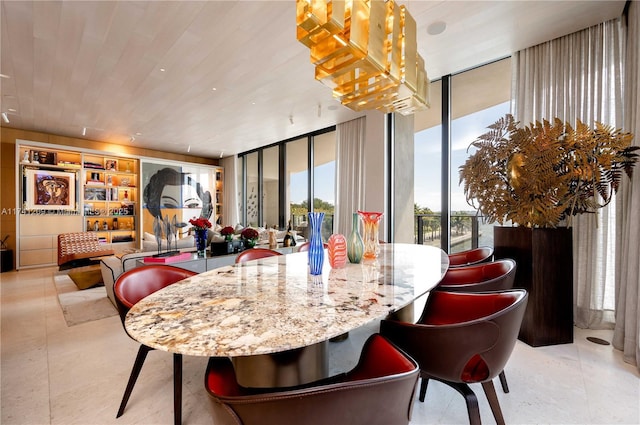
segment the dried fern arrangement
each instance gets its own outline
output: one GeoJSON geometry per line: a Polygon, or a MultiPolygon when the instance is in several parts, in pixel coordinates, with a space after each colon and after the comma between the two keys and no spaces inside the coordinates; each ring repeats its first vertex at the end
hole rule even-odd
{"type": "Polygon", "coordinates": [[[546,120],[523,127],[509,114],[488,127],[489,131],[481,136],[470,145],[478,149],[460,168],[460,183],[464,182],[464,192],[468,203],[490,222],[502,223],[509,221],[520,226],[533,227],[556,227],[562,223],[570,224],[570,217],[577,214],[592,213],[609,203],[620,184],[624,171],[630,178],[638,156],[638,146],[631,146],[632,134],[597,123],[594,130],[578,120],[575,128],[557,118],[550,122],[546,120]]]}

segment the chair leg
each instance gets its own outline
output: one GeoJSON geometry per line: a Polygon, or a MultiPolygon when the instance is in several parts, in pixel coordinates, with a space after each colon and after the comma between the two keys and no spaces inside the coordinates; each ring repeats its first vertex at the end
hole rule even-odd
{"type": "Polygon", "coordinates": [[[457,383],[442,381],[453,388],[461,394],[464,398],[467,406],[470,425],[481,425],[481,421],[477,397],[468,385],[463,383],[457,383]]]}
{"type": "Polygon", "coordinates": [[[182,389],[182,355],[173,353],[174,379],[174,425],[181,425],[181,411],[182,389]]]}
{"type": "Polygon", "coordinates": [[[500,425],[504,425],[505,423],[504,419],[499,403],[493,382],[490,380],[481,384],[487,397],[490,406],[497,424],[500,425]]]}
{"type": "Polygon", "coordinates": [[[509,393],[509,389],[505,374],[503,370],[499,375],[500,382],[504,393],[509,393]]]}
{"type": "Polygon", "coordinates": [[[119,408],[116,418],[119,418],[123,413],[130,396],[140,373],[148,352],[152,350],[152,348],[144,345],[140,345],[128,383],[119,408]]]}
{"type": "Polygon", "coordinates": [[[419,396],[419,401],[424,402],[426,395],[427,388],[429,379],[427,376],[421,376],[421,382],[419,396]]]}

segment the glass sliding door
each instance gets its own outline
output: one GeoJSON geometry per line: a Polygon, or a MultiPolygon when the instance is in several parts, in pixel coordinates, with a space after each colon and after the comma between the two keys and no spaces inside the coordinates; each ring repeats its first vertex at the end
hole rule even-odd
{"type": "Polygon", "coordinates": [[[291,141],[285,144],[286,152],[286,183],[285,192],[287,199],[285,216],[291,220],[292,228],[307,239],[308,233],[308,227],[307,214],[309,211],[309,174],[308,165],[309,161],[308,138],[304,137],[297,140],[291,141]]]}
{"type": "Polygon", "coordinates": [[[440,219],[442,186],[441,171],[442,152],[441,147],[442,130],[441,121],[441,81],[436,81],[431,84],[430,91],[431,107],[426,111],[419,112],[414,115],[414,209],[415,219],[413,223],[416,243],[440,247],[441,239],[440,219]]]}
{"type": "Polygon", "coordinates": [[[314,162],[313,185],[313,210],[317,212],[325,212],[322,228],[322,236],[325,243],[333,232],[333,221],[335,206],[335,169],[336,131],[322,134],[313,137],[314,162]]]}
{"type": "Polygon", "coordinates": [[[258,227],[259,223],[261,205],[259,201],[259,195],[260,189],[259,184],[258,161],[258,152],[254,152],[246,156],[245,170],[246,176],[246,185],[245,198],[246,212],[245,225],[253,227],[258,227]]]}
{"type": "Polygon", "coordinates": [[[280,146],[274,146],[262,150],[262,205],[263,217],[261,225],[267,228],[279,228],[279,201],[280,197],[279,190],[279,152],[280,146]]]}
{"type": "Polygon", "coordinates": [[[479,136],[487,132],[487,127],[509,112],[511,93],[510,85],[511,81],[510,59],[504,59],[487,65],[454,75],[451,84],[451,207],[450,252],[458,252],[477,246],[493,246],[493,225],[485,225],[476,215],[476,211],[466,201],[463,191],[463,185],[459,181],[459,168],[474,151],[471,144],[479,136]]]}

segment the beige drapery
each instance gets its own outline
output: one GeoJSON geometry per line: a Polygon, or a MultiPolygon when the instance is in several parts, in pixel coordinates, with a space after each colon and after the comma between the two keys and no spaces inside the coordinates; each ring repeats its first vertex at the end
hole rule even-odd
{"type": "Polygon", "coordinates": [[[237,179],[237,155],[227,157],[223,158],[220,162],[224,170],[223,209],[223,219],[222,226],[230,225],[234,226],[240,222],[239,211],[237,179]]]}
{"type": "MultiPolygon", "coordinates": [[[[516,119],[524,124],[539,120],[557,117],[573,124],[577,118],[591,126],[597,121],[620,128],[622,124],[622,70],[625,34],[622,19],[617,19],[517,52],[513,55],[512,110],[516,119]]],[[[612,254],[615,248],[615,201],[609,207],[600,209],[598,213],[572,217],[573,235],[574,279],[574,318],[577,326],[588,328],[614,328],[615,259],[612,254]]]]}
{"type": "Polygon", "coordinates": [[[353,212],[364,207],[365,188],[364,183],[365,157],[364,153],[365,145],[365,135],[366,117],[361,117],[354,120],[339,124],[336,128],[336,204],[334,220],[334,233],[347,235],[351,232],[353,212]]]}
{"type": "MultiPolygon", "coordinates": [[[[616,287],[616,319],[613,342],[614,347],[623,351],[624,361],[634,364],[640,369],[640,251],[639,247],[640,235],[640,169],[636,166],[631,186],[624,183],[618,195],[618,221],[623,237],[617,242],[616,287]]],[[[627,18],[627,43],[625,67],[625,86],[626,96],[624,120],[624,128],[635,135],[633,144],[640,145],[640,107],[638,101],[640,94],[640,3],[634,0],[630,5],[627,18]]]]}

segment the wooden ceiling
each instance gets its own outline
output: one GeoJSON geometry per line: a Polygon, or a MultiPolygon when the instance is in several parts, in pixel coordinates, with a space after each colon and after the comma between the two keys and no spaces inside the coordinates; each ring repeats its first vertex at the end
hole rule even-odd
{"type": "MultiPolygon", "coordinates": [[[[331,95],[331,90],[315,80],[308,49],[295,40],[295,1],[280,1],[1,1],[1,109],[9,115],[9,127],[149,148],[213,158],[234,154],[324,128],[362,115],[341,106],[331,95]]],[[[507,56],[516,51],[622,15],[625,1],[426,1],[412,0],[403,2],[418,23],[418,46],[432,80],[507,56]],[[447,23],[444,33],[433,36],[426,33],[429,25],[441,21],[447,23]]]]}

